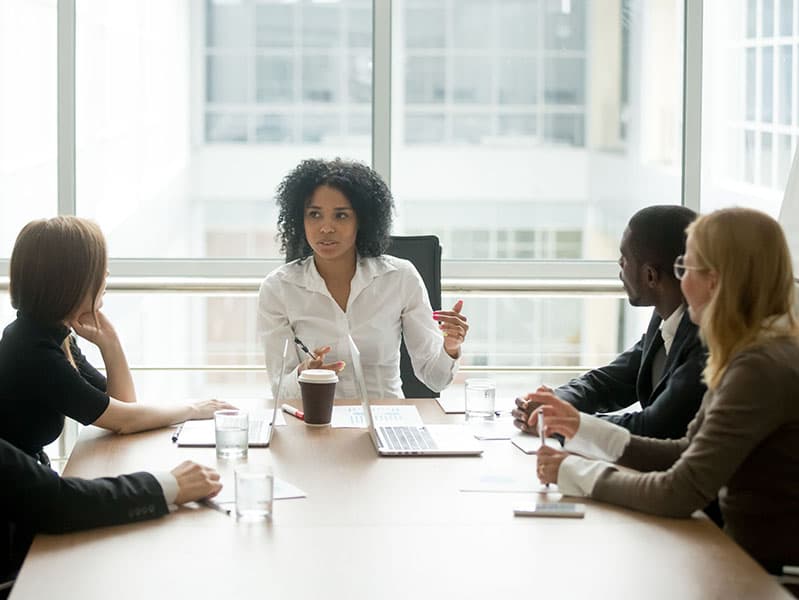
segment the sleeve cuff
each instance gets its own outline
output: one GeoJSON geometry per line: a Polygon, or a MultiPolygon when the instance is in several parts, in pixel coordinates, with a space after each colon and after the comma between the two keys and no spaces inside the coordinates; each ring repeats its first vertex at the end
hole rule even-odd
{"type": "Polygon", "coordinates": [[[561,463],[558,473],[558,489],[562,494],[570,496],[590,497],[598,479],[607,470],[614,467],[606,462],[591,460],[572,455],[565,458],[561,463]]]}
{"type": "Polygon", "coordinates": [[[157,472],[153,472],[152,474],[160,485],[167,505],[171,511],[176,510],[177,507],[175,503],[179,490],[179,488],[177,480],[171,472],[165,471],[161,471],[157,472]]]}
{"type": "Polygon", "coordinates": [[[576,435],[564,444],[564,448],[570,452],[602,460],[614,462],[621,456],[630,441],[631,435],[629,431],[617,425],[591,415],[580,413],[580,423],[576,435]]]}

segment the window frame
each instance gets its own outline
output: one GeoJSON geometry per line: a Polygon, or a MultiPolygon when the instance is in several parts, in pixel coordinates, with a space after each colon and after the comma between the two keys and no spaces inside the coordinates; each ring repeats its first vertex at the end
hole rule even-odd
{"type": "MultiPolygon", "coordinates": [[[[444,291],[514,290],[534,292],[583,290],[587,293],[621,291],[617,264],[613,261],[570,261],[462,260],[451,259],[443,261],[442,270],[444,291]]],[[[195,289],[203,285],[221,289],[228,283],[236,290],[252,289],[265,274],[280,264],[281,260],[223,259],[119,259],[111,257],[109,289],[195,289]]],[[[699,211],[701,141],[703,0],[683,0],[683,62],[682,205],[699,211]]],[[[58,0],[58,87],[58,215],[76,215],[75,78],[76,0],[58,0]]],[[[392,0],[372,0],[373,37],[372,124],[372,167],[391,185],[391,158],[392,0]]],[[[8,281],[8,258],[0,261],[0,276],[5,287],[8,281]]],[[[196,22],[192,24],[196,31],[200,24],[196,22]]]]}

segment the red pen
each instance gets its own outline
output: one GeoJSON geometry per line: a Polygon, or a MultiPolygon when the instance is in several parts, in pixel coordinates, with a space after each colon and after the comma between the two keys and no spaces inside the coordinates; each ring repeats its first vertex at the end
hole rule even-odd
{"type": "Polygon", "coordinates": [[[304,420],[304,412],[288,404],[282,404],[281,408],[285,412],[301,420],[304,420]]]}

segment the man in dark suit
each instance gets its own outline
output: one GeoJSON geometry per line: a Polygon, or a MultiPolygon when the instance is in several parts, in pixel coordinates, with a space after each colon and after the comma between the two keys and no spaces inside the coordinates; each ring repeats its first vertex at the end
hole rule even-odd
{"type": "MultiPolygon", "coordinates": [[[[35,532],[60,533],[153,519],[168,514],[168,504],[179,504],[216,495],[222,487],[218,473],[211,469],[186,461],[168,473],[153,474],[142,472],[117,477],[88,480],[76,478],[63,478],[4,440],[0,439],[0,543],[0,583],[12,578],[19,568],[35,532]]],[[[0,590],[0,599],[4,592],[0,590]]]]}
{"type": "MultiPolygon", "coordinates": [[[[686,228],[697,215],[689,209],[678,206],[653,206],[641,210],[631,218],[623,235],[620,247],[620,277],[632,306],[653,306],[654,310],[647,331],[638,343],[615,359],[611,364],[592,370],[553,391],[558,397],[571,403],[579,410],[590,414],[620,411],[638,402],[643,410],[603,416],[637,435],[660,438],[679,438],[685,435],[688,424],[698,411],[705,389],[701,376],[706,357],[697,334],[697,327],[690,320],[678,281],[672,272],[675,259],[685,251],[686,228]]],[[[528,415],[535,407],[518,398],[514,417],[516,426],[527,432],[528,415]]]]}

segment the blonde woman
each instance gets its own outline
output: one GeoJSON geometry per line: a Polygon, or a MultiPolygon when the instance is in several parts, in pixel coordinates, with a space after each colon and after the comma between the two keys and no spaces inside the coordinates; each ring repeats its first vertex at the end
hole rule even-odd
{"type": "Polygon", "coordinates": [[[214,410],[229,407],[226,403],[212,400],[174,406],[139,405],[124,352],[114,327],[101,310],[107,274],[107,256],[104,236],[95,223],[75,217],[58,217],[30,222],[18,235],[10,260],[10,293],[12,306],[18,310],[16,320],[6,327],[0,340],[0,437],[46,464],[48,460],[42,449],[60,435],[66,417],[121,433],[129,433],[160,427],[190,419],[212,418],[214,410]],[[98,346],[105,364],[107,378],[99,373],[81,353],[71,332],[98,346]]]}
{"type": "Polygon", "coordinates": [[[766,567],[774,570],[781,564],[799,564],[799,327],[792,309],[794,286],[790,254],[780,224],[761,212],[738,208],[721,210],[700,218],[688,227],[686,254],[674,264],[693,322],[697,323],[709,353],[703,376],[708,388],[699,411],[681,440],[661,440],[636,436],[617,426],[581,413],[545,390],[526,396],[525,403],[541,405],[530,416],[531,425],[543,411],[547,434],[558,433],[566,437],[565,452],[542,448],[538,455],[538,475],[541,482],[556,483],[564,494],[589,497],[661,516],[688,517],[718,495],[727,533],[766,567]],[[607,460],[641,472],[620,471],[607,460]],[[591,461],[568,452],[599,458],[591,461]]]}

